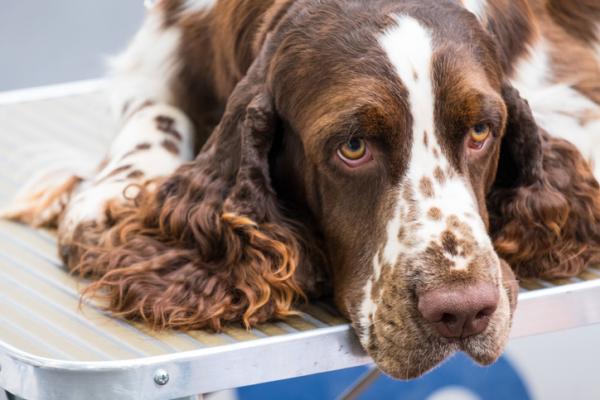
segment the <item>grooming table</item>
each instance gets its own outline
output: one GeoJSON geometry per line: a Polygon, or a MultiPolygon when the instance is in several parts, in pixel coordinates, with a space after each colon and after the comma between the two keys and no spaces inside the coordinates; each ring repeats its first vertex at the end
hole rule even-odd
{"type": "MultiPolygon", "coordinates": [[[[301,315],[284,321],[264,325],[248,331],[238,326],[232,326],[217,334],[200,331],[185,333],[159,333],[148,331],[142,326],[110,317],[92,302],[85,302],[79,309],[79,292],[83,283],[69,276],[57,258],[55,239],[51,232],[30,229],[21,225],[0,220],[0,400],[13,399],[10,394],[31,400],[128,399],[173,399],[230,388],[368,364],[370,360],[361,349],[348,323],[329,304],[315,303],[304,307],[301,315]]],[[[117,128],[111,123],[100,80],[0,94],[0,206],[6,204],[17,188],[34,173],[58,158],[82,153],[92,164],[100,159],[117,128]]],[[[523,282],[511,337],[519,337],[572,328],[600,322],[600,270],[590,269],[576,278],[550,282],[531,280],[523,282]]]]}

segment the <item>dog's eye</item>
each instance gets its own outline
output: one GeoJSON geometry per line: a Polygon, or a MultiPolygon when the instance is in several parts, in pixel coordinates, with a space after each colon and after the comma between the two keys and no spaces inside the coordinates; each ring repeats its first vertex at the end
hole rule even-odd
{"type": "Polygon", "coordinates": [[[491,131],[490,126],[484,123],[479,123],[469,129],[468,144],[470,148],[477,150],[481,149],[490,135],[491,131]]]}
{"type": "Polygon", "coordinates": [[[341,145],[338,149],[338,156],[348,165],[352,167],[358,166],[365,162],[370,160],[371,156],[367,144],[364,139],[356,138],[351,138],[346,142],[341,145]]]}

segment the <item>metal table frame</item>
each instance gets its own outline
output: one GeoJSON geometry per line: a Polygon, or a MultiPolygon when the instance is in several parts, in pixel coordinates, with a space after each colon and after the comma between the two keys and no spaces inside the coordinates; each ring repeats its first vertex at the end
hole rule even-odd
{"type": "MultiPolygon", "coordinates": [[[[27,399],[52,400],[98,399],[115,398],[147,400],[185,398],[203,393],[369,364],[371,360],[361,348],[349,324],[342,324],[299,332],[163,355],[123,361],[80,362],[56,360],[33,356],[0,340],[0,400],[12,399],[11,394],[27,399]]],[[[534,283],[539,289],[525,290],[521,293],[514,321],[511,337],[516,338],[579,327],[600,322],[600,279],[585,280],[572,279],[553,283],[538,281],[534,283]]],[[[0,94],[0,105],[96,90],[103,84],[100,80],[68,85],[0,94]]],[[[595,275],[600,277],[600,270],[594,271],[595,275]]],[[[353,391],[346,393],[351,399],[353,391]]]]}

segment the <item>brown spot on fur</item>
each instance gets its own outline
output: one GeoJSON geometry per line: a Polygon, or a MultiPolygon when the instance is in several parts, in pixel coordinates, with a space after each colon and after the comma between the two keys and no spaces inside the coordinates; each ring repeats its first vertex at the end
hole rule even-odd
{"type": "Polygon", "coordinates": [[[144,176],[144,173],[140,170],[135,170],[131,172],[127,175],[128,180],[129,179],[136,179],[144,176]]]}
{"type": "Polygon", "coordinates": [[[173,141],[166,139],[164,140],[163,140],[161,144],[163,148],[164,148],[169,152],[175,155],[178,155],[179,153],[179,149],[177,145],[173,141]]]}
{"type": "Polygon", "coordinates": [[[111,177],[113,177],[119,174],[124,172],[132,167],[132,165],[131,164],[127,164],[118,167],[113,170],[100,181],[103,181],[111,177]]]}
{"type": "Polygon", "coordinates": [[[142,150],[147,150],[151,148],[151,144],[147,143],[141,143],[136,146],[136,149],[141,151],[142,150]]]}
{"type": "Polygon", "coordinates": [[[428,212],[428,217],[433,220],[441,220],[442,214],[441,210],[440,209],[436,207],[432,207],[428,212]]]}
{"type": "Polygon", "coordinates": [[[435,149],[434,147],[433,152],[433,154],[436,159],[439,159],[440,157],[439,152],[436,147],[435,149]]]}
{"type": "Polygon", "coordinates": [[[158,129],[162,131],[166,131],[172,128],[175,122],[173,118],[166,116],[160,115],[155,118],[155,120],[157,125],[157,129],[158,129]]]}
{"type": "Polygon", "coordinates": [[[446,178],[444,173],[441,167],[437,166],[434,170],[434,177],[439,184],[442,185],[445,183],[446,178]]]}
{"type": "Polygon", "coordinates": [[[398,233],[397,237],[399,241],[403,242],[406,236],[406,230],[404,226],[401,226],[398,233]]]}
{"type": "Polygon", "coordinates": [[[427,131],[424,131],[423,134],[423,143],[426,148],[428,148],[428,144],[429,144],[427,131]]]}
{"type": "Polygon", "coordinates": [[[427,177],[423,177],[420,181],[419,186],[419,188],[421,192],[424,196],[428,198],[433,197],[434,193],[433,185],[431,179],[427,177]]]}
{"type": "Polygon", "coordinates": [[[406,183],[402,192],[402,197],[406,203],[406,207],[402,211],[405,222],[409,222],[414,221],[419,217],[419,214],[414,195],[413,189],[411,183],[406,183]]]}
{"type": "Polygon", "coordinates": [[[449,228],[457,231],[464,237],[471,238],[473,237],[471,229],[468,225],[463,222],[455,215],[451,215],[447,218],[446,222],[449,228]]]}
{"type": "Polygon", "coordinates": [[[457,248],[458,244],[456,236],[450,231],[447,230],[441,233],[441,238],[442,247],[446,253],[456,256],[458,252],[457,248]]]}
{"type": "Polygon", "coordinates": [[[410,183],[406,183],[404,186],[404,191],[403,189],[402,195],[403,199],[408,202],[414,201],[414,196],[412,186],[410,183]]]}
{"type": "Polygon", "coordinates": [[[416,82],[419,78],[419,76],[417,71],[413,68],[412,71],[413,78],[416,82]]]}
{"type": "Polygon", "coordinates": [[[137,145],[136,146],[136,147],[123,155],[122,159],[123,159],[132,155],[138,152],[147,150],[151,148],[152,147],[150,143],[141,143],[137,145]]]}
{"type": "Polygon", "coordinates": [[[175,128],[175,122],[173,118],[166,116],[159,115],[155,118],[157,129],[171,136],[179,141],[183,140],[181,135],[175,128]]]}
{"type": "Polygon", "coordinates": [[[435,243],[431,243],[425,251],[423,261],[429,264],[437,266],[442,269],[449,269],[454,267],[455,263],[451,260],[447,258],[442,247],[435,243]]]}
{"type": "Polygon", "coordinates": [[[166,134],[171,136],[177,140],[180,141],[182,140],[182,136],[181,135],[177,130],[173,129],[172,130],[166,131],[165,132],[166,134]]]}

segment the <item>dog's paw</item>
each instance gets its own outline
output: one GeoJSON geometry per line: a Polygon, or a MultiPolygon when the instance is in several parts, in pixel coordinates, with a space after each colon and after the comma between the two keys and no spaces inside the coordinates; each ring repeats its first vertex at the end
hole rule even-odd
{"type": "Polygon", "coordinates": [[[68,171],[58,171],[54,170],[44,172],[35,177],[21,190],[7,206],[0,208],[0,218],[21,222],[36,227],[43,227],[56,228],[59,220],[67,205],[73,192],[83,179],[68,171]]]}

